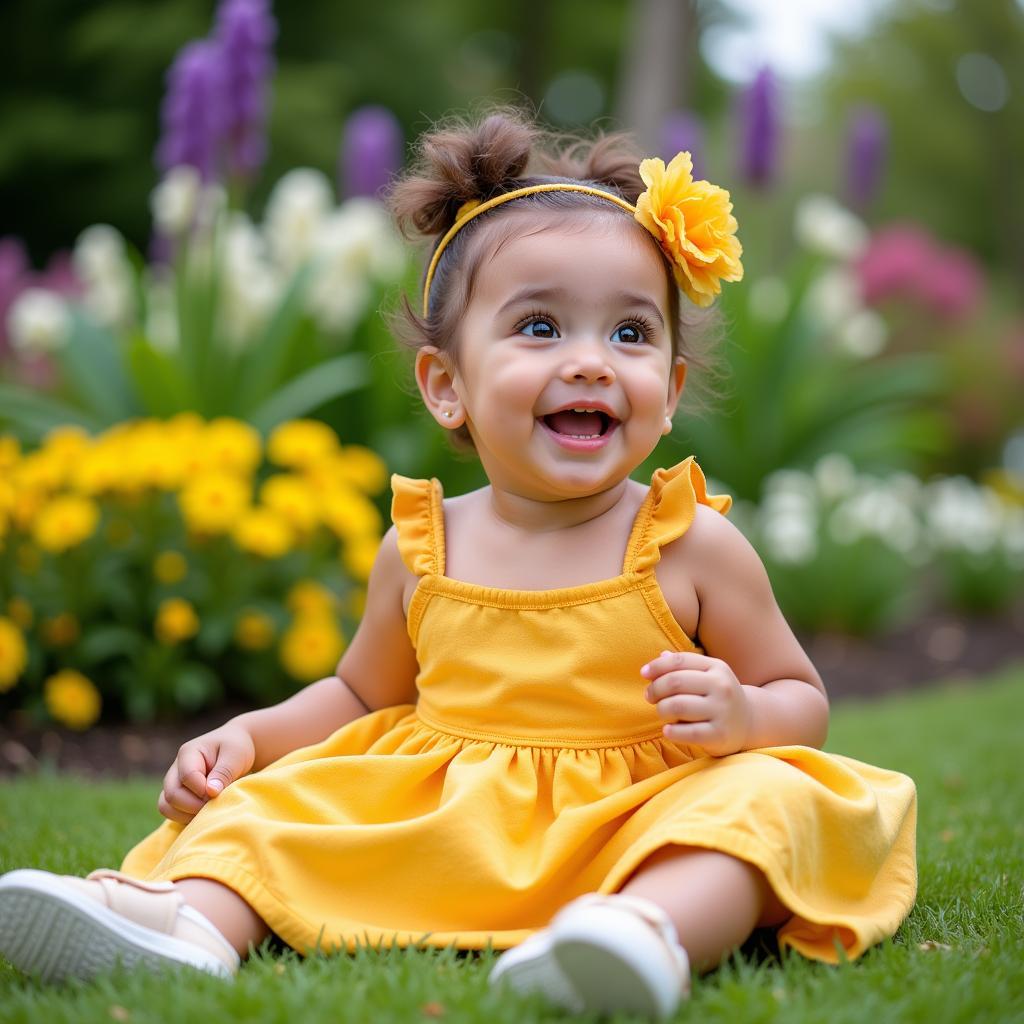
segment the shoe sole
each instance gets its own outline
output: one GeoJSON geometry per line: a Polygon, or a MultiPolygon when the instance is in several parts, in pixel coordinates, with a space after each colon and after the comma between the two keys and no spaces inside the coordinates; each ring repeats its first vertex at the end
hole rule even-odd
{"type": "Polygon", "coordinates": [[[29,869],[15,870],[0,878],[0,953],[20,970],[49,982],[58,982],[70,977],[87,980],[122,963],[126,968],[144,967],[155,970],[186,965],[230,980],[234,974],[221,962],[199,947],[138,924],[73,891],[55,887],[53,874],[29,869]]]}

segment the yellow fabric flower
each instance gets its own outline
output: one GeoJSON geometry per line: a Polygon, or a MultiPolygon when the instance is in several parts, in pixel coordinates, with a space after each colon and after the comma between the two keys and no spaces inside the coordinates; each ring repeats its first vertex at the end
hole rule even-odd
{"type": "Polygon", "coordinates": [[[13,687],[24,670],[27,663],[28,651],[23,635],[14,622],[4,617],[0,617],[0,692],[5,692],[13,687]]]}
{"type": "Polygon", "coordinates": [[[342,557],[342,562],[355,579],[364,582],[368,580],[381,542],[379,538],[365,536],[356,539],[346,545],[342,557]]]}
{"type": "Polygon", "coordinates": [[[51,716],[63,725],[76,730],[86,730],[99,718],[101,707],[101,698],[99,692],[90,680],[78,671],[71,669],[64,669],[49,677],[44,684],[44,701],[51,716]]]}
{"type": "Polygon", "coordinates": [[[269,460],[277,465],[293,468],[303,468],[311,466],[337,452],[339,447],[337,437],[331,428],[319,421],[307,419],[288,421],[274,429],[268,438],[267,451],[269,460]]]}
{"type": "Polygon", "coordinates": [[[155,633],[160,642],[167,645],[173,645],[194,636],[199,630],[199,619],[191,603],[181,598],[172,598],[162,601],[158,609],[155,624],[155,633]]]}
{"type": "Polygon", "coordinates": [[[250,503],[250,486],[235,475],[221,472],[208,472],[196,478],[183,489],[178,498],[182,513],[189,529],[199,533],[216,534],[230,532],[250,503]]]}
{"type": "Polygon", "coordinates": [[[693,179],[690,153],[680,152],[666,166],[660,158],[644,159],[638,168],[647,189],[637,200],[635,219],[655,236],[672,265],[675,278],[682,291],[698,306],[709,306],[720,291],[720,281],[740,281],[743,275],[741,261],[742,247],[735,233],[737,229],[728,192],[706,181],[693,179]]]}
{"type": "Polygon", "coordinates": [[[43,639],[50,646],[57,648],[68,646],[77,640],[81,632],[79,622],[75,616],[68,612],[63,612],[57,615],[43,620],[40,627],[43,639]]]}
{"type": "Polygon", "coordinates": [[[266,480],[260,491],[260,497],[263,504],[278,513],[291,524],[300,535],[309,533],[320,523],[320,517],[316,495],[309,483],[300,477],[292,474],[278,474],[266,480]]]}
{"type": "Polygon", "coordinates": [[[288,592],[285,601],[287,607],[295,615],[301,617],[311,617],[319,615],[330,616],[333,612],[337,603],[334,593],[325,586],[314,580],[301,580],[292,586],[288,592]]]}
{"type": "Polygon", "coordinates": [[[250,609],[241,612],[236,622],[234,633],[234,637],[238,646],[246,650],[255,651],[263,650],[269,647],[273,641],[275,634],[275,623],[269,616],[262,612],[250,609]]]}
{"type": "Polygon", "coordinates": [[[232,533],[233,538],[238,547],[246,552],[266,558],[277,558],[287,553],[292,548],[295,539],[294,532],[290,524],[280,513],[268,508],[256,508],[246,513],[235,527],[232,533]]]}
{"type": "Polygon", "coordinates": [[[339,660],[346,647],[345,639],[334,620],[324,616],[301,616],[289,627],[282,637],[279,654],[281,663],[290,676],[302,682],[311,682],[334,673],[339,660]]]}
{"type": "Polygon", "coordinates": [[[77,545],[94,534],[99,518],[99,508],[91,499],[76,495],[63,495],[43,506],[33,526],[33,535],[37,544],[46,551],[59,553],[77,545]]]}
{"type": "Polygon", "coordinates": [[[153,575],[160,583],[169,585],[180,581],[186,576],[188,568],[187,560],[179,551],[167,550],[159,553],[153,561],[153,575]]]}

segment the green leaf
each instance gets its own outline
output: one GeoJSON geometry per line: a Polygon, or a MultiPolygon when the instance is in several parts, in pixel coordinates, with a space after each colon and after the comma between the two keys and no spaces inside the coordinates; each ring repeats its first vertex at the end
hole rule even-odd
{"type": "Polygon", "coordinates": [[[118,340],[109,330],[98,325],[79,310],[71,309],[71,333],[67,343],[57,351],[57,356],[68,385],[85,407],[107,425],[138,415],[141,411],[126,371],[118,340]]]}
{"type": "Polygon", "coordinates": [[[99,433],[106,424],[88,412],[54,398],[31,391],[19,385],[0,383],[0,426],[9,427],[25,444],[37,444],[53,427],[69,424],[79,425],[92,433],[99,433]]]}
{"type": "Polygon", "coordinates": [[[135,385],[147,415],[164,417],[196,407],[197,402],[196,393],[189,380],[183,375],[180,362],[168,355],[157,350],[143,337],[137,337],[132,341],[129,351],[129,364],[135,385]]]}
{"type": "Polygon", "coordinates": [[[119,655],[133,657],[137,654],[143,641],[137,632],[127,627],[119,625],[106,625],[90,628],[78,647],[79,655],[87,665],[94,665],[119,655]]]}
{"type": "Polygon", "coordinates": [[[366,357],[360,353],[352,353],[325,361],[311,368],[284,386],[249,415],[250,422],[259,430],[265,434],[282,422],[307,415],[325,402],[362,388],[370,377],[366,357]]]}
{"type": "Polygon", "coordinates": [[[172,692],[176,703],[185,711],[195,711],[223,694],[223,688],[217,675],[202,663],[190,662],[177,667],[172,674],[172,692]]]}
{"type": "Polygon", "coordinates": [[[262,334],[243,352],[234,388],[233,407],[236,415],[247,416],[257,404],[267,399],[276,386],[285,367],[292,339],[305,314],[304,309],[305,296],[312,274],[312,269],[308,264],[295,274],[275,312],[262,334]]]}

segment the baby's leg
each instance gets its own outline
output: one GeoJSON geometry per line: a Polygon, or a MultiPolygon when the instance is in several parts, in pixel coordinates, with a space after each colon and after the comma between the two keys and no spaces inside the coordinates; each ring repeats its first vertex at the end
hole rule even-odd
{"type": "Polygon", "coordinates": [[[250,942],[255,946],[259,945],[270,932],[269,928],[246,901],[232,889],[218,882],[209,879],[196,877],[178,880],[175,884],[188,904],[211,921],[243,958],[247,957],[250,942]]]}
{"type": "Polygon", "coordinates": [[[776,898],[762,872],[747,862],[716,851],[684,846],[670,846],[658,850],[644,861],[621,890],[628,895],[646,897],[664,908],[671,917],[694,969],[704,971],[715,968],[726,955],[744,942],[755,928],[780,924],[789,917],[789,912],[776,898]]]}

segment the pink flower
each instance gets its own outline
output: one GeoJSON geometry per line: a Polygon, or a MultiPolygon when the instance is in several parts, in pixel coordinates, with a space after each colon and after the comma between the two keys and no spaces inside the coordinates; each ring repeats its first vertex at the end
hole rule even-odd
{"type": "Polygon", "coordinates": [[[921,269],[917,283],[917,292],[923,303],[942,319],[951,320],[961,320],[970,315],[979,305],[984,289],[984,280],[976,261],[964,250],[948,247],[935,249],[930,260],[921,269]]]}

